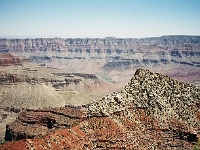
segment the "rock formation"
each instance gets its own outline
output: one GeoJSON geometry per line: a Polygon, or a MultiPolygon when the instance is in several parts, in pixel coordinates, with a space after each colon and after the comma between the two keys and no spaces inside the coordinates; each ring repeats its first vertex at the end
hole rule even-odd
{"type": "Polygon", "coordinates": [[[136,71],[134,76],[121,92],[115,92],[104,97],[99,101],[78,107],[68,106],[61,108],[33,110],[25,110],[19,114],[19,117],[11,124],[9,126],[6,137],[12,134],[12,139],[16,140],[21,139],[26,139],[23,140],[8,142],[0,146],[1,149],[59,149],[191,149],[194,144],[200,137],[199,133],[200,129],[200,89],[189,84],[178,81],[167,76],[151,72],[148,70],[140,69],[136,71]],[[39,136],[44,138],[36,138],[39,136]]]}
{"type": "Polygon", "coordinates": [[[47,134],[52,128],[52,130],[58,128],[68,128],[72,126],[76,125],[83,120],[86,116],[83,111],[76,107],[68,106],[69,107],[58,108],[40,109],[36,110],[32,110],[28,109],[21,112],[18,117],[16,121],[6,127],[6,131],[5,139],[7,139],[6,137],[10,137],[9,140],[11,139],[14,140],[18,140],[28,138],[38,138],[47,134]],[[9,136],[12,135],[11,137],[9,136]]]}
{"type": "Polygon", "coordinates": [[[3,53],[1,54],[0,52],[0,66],[4,66],[17,65],[21,65],[21,64],[23,60],[20,58],[16,57],[9,53],[3,53]]]}

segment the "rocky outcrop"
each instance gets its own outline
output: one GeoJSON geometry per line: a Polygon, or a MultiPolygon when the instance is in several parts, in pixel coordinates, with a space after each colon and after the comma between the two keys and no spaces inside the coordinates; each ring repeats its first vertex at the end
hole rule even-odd
{"type": "MultiPolygon", "coordinates": [[[[65,90],[70,89],[70,86],[73,85],[75,86],[73,88],[71,86],[71,90],[76,90],[74,89],[75,87],[77,91],[78,89],[78,85],[83,84],[82,86],[84,87],[81,87],[86,89],[84,90],[88,90],[90,89],[86,86],[92,86],[90,85],[98,86],[96,85],[100,84],[100,80],[94,74],[90,74],[72,73],[51,73],[54,75],[63,77],[63,80],[53,79],[48,78],[30,77],[28,75],[16,74],[12,74],[1,71],[0,74],[0,84],[5,85],[11,85],[16,83],[25,82],[32,84],[40,83],[47,83],[45,84],[51,83],[54,88],[59,89],[65,87],[66,87],[65,90]]],[[[24,68],[24,70],[32,71],[34,71],[29,68],[24,68]]]]}
{"type": "MultiPolygon", "coordinates": [[[[181,140],[185,140],[189,142],[195,142],[199,139],[200,121],[199,115],[200,113],[199,109],[200,103],[200,90],[194,86],[175,80],[167,76],[162,75],[157,73],[153,73],[148,70],[139,69],[136,72],[130,83],[127,85],[123,91],[111,94],[106,96],[101,100],[99,102],[88,105],[91,114],[103,114],[106,116],[110,116],[118,121],[120,125],[126,126],[126,121],[129,124],[135,123],[135,126],[138,126],[138,131],[133,131],[138,133],[140,129],[141,130],[150,131],[154,133],[158,139],[153,139],[157,141],[160,138],[168,137],[167,140],[171,142],[164,141],[165,146],[157,143],[155,148],[163,149],[167,149],[171,147],[181,148],[181,145],[176,145],[177,143],[173,143],[174,139],[181,140]],[[157,137],[158,133],[161,137],[157,137]]],[[[149,133],[146,133],[146,137],[150,136],[149,133]]],[[[155,142],[151,143],[155,146],[155,142]]],[[[132,134],[132,138],[134,138],[132,134]]],[[[136,148],[140,149],[139,147],[136,148]]]]}
{"type": "Polygon", "coordinates": [[[37,110],[26,110],[20,114],[17,120],[10,125],[7,137],[12,134],[13,139],[25,139],[24,141],[10,142],[0,146],[0,148],[10,147],[14,147],[22,149],[42,149],[46,148],[51,149],[132,149],[191,149],[194,144],[200,137],[199,133],[200,129],[200,114],[199,110],[200,102],[200,89],[193,86],[173,79],[167,76],[151,72],[149,70],[139,69],[125,88],[120,92],[115,92],[102,98],[102,100],[78,107],[68,106],[64,108],[37,110]],[[36,138],[39,132],[43,139],[26,139],[27,138],[36,138]],[[57,129],[64,127],[66,129],[57,129]]]}
{"type": "MultiPolygon", "coordinates": [[[[175,80],[167,76],[161,75],[158,73],[153,73],[148,70],[138,69],[135,74],[130,83],[125,87],[124,91],[119,92],[106,96],[101,100],[97,103],[90,105],[91,111],[95,113],[100,112],[105,112],[105,114],[109,114],[117,111],[121,111],[127,107],[123,107],[131,104],[133,108],[134,107],[144,108],[148,110],[148,112],[152,112],[158,116],[158,119],[161,119],[160,115],[166,115],[166,117],[172,116],[175,117],[182,117],[177,114],[183,115],[187,113],[187,117],[181,118],[186,120],[193,117],[198,112],[199,102],[199,89],[192,85],[175,80]],[[165,114],[156,114],[160,112],[165,112],[165,114]],[[192,109],[193,113],[191,113],[191,107],[192,109]]],[[[190,121],[190,123],[192,122],[194,121],[190,121]]]]}
{"type": "Polygon", "coordinates": [[[12,54],[8,53],[3,53],[1,54],[0,52],[0,66],[4,66],[17,65],[21,65],[21,64],[23,60],[21,58],[13,56],[12,54]]]}
{"type": "Polygon", "coordinates": [[[10,140],[18,140],[28,138],[37,138],[45,135],[51,131],[55,130],[57,128],[68,128],[76,125],[82,121],[83,119],[87,117],[86,114],[77,107],[69,106],[65,106],[67,107],[59,108],[55,108],[43,109],[33,110],[27,109],[22,111],[14,122],[9,125],[7,125],[6,129],[5,140],[9,141],[10,140]]]}
{"type": "Polygon", "coordinates": [[[35,77],[31,77],[27,75],[17,74],[18,73],[14,74],[9,73],[2,71],[0,73],[0,84],[5,85],[5,84],[8,85],[16,84],[22,82],[26,82],[31,84],[38,83],[42,83],[47,82],[45,83],[52,82],[52,80],[51,79],[47,79],[35,77]]]}
{"type": "Polygon", "coordinates": [[[62,89],[64,88],[66,90],[80,91],[84,91],[88,92],[92,90],[93,89],[90,89],[91,86],[98,87],[102,82],[102,81],[98,79],[98,77],[93,74],[75,73],[52,73],[53,75],[60,76],[64,78],[65,79],[60,81],[52,80],[51,79],[52,86],[57,89],[62,89]]]}
{"type": "Polygon", "coordinates": [[[11,74],[4,72],[0,72],[0,84],[10,83],[14,83],[23,82],[25,77],[26,76],[22,76],[15,74],[11,74]]]}
{"type": "Polygon", "coordinates": [[[94,74],[90,74],[76,73],[51,73],[58,76],[70,77],[74,77],[77,76],[78,77],[82,77],[86,79],[98,79],[94,74]]]}

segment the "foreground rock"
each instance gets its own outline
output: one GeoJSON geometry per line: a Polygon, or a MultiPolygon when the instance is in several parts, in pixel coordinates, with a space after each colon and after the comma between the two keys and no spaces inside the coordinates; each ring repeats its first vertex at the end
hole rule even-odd
{"type": "Polygon", "coordinates": [[[61,108],[52,108],[46,109],[30,110],[22,111],[19,115],[17,119],[12,124],[8,125],[7,124],[6,131],[5,140],[7,141],[24,139],[29,138],[38,138],[43,136],[50,132],[51,130],[55,130],[57,128],[68,128],[72,126],[74,126],[81,122],[86,116],[83,111],[82,112],[79,108],[73,107],[65,107],[61,108]]]}
{"type": "Polygon", "coordinates": [[[139,69],[125,88],[120,92],[110,94],[102,98],[102,100],[80,107],[73,107],[68,106],[63,108],[34,110],[24,110],[14,122],[7,127],[7,133],[5,137],[11,137],[7,140],[19,140],[19,141],[8,142],[0,146],[1,149],[86,149],[192,149],[193,145],[200,137],[200,113],[199,109],[200,103],[200,90],[194,86],[181,82],[160,74],[151,72],[148,70],[139,69]],[[25,140],[20,140],[18,139],[27,139],[25,140]]]}

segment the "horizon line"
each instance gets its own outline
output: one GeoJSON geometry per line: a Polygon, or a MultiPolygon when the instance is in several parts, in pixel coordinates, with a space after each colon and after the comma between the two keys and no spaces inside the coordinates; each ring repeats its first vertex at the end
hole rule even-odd
{"type": "Polygon", "coordinates": [[[78,37],[72,36],[73,37],[68,36],[70,37],[57,36],[51,37],[53,36],[29,36],[13,37],[0,37],[0,39],[38,39],[42,38],[51,39],[57,39],[55,38],[62,39],[106,39],[106,38],[110,39],[108,38],[113,39],[111,38],[116,39],[136,39],[151,38],[165,37],[168,36],[194,36],[192,37],[198,36],[196,37],[200,36],[200,35],[194,35],[178,34],[169,34],[169,35],[153,36],[137,37],[117,37],[113,36],[97,37],[99,36],[95,37],[80,37],[76,36],[78,37]]]}

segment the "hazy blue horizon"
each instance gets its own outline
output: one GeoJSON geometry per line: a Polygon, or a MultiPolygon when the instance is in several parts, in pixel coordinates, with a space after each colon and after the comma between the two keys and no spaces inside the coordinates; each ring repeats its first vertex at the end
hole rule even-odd
{"type": "Polygon", "coordinates": [[[106,37],[127,38],[159,37],[165,35],[194,35],[196,36],[200,35],[200,8],[199,10],[200,0],[0,0],[0,38],[52,38],[56,37],[63,38],[102,38],[106,37]]]}

